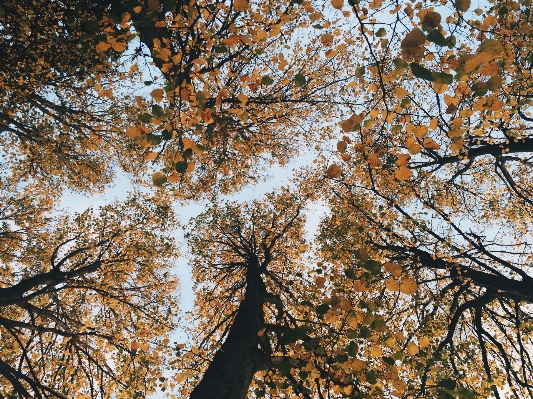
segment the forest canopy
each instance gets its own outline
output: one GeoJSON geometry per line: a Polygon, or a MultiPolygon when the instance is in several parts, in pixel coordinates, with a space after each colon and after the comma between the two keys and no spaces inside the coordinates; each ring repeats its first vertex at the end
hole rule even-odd
{"type": "Polygon", "coordinates": [[[533,21],[531,1],[267,0],[93,0],[4,0],[0,6],[0,220],[0,398],[318,398],[533,398],[533,296],[532,290],[533,158],[533,21]],[[67,193],[100,195],[113,185],[116,174],[129,181],[127,199],[74,213],[59,206],[67,193]],[[180,313],[176,260],[186,256],[193,282],[195,305],[187,315],[180,313]],[[291,182],[265,195],[243,200],[242,189],[268,180],[273,166],[281,166],[291,182]],[[207,204],[201,214],[192,219],[179,213],[185,203],[207,204]],[[304,231],[317,206],[327,209],[316,231],[304,231]],[[187,244],[176,242],[176,231],[184,229],[187,244]]]}

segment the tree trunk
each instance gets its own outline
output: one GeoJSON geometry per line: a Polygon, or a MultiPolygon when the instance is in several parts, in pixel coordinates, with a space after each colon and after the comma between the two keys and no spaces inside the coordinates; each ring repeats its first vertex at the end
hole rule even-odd
{"type": "Polygon", "coordinates": [[[269,356],[260,349],[258,333],[264,326],[263,305],[266,295],[266,288],[259,271],[259,266],[257,260],[249,262],[246,279],[247,283],[245,299],[241,302],[236,317],[222,346],[217,352],[199,384],[195,387],[189,399],[245,399],[254,374],[268,365],[270,361],[269,356]]]}

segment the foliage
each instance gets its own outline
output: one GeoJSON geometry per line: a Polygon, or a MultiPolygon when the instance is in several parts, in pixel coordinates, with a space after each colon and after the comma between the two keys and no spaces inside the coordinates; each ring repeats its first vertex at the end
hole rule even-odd
{"type": "Polygon", "coordinates": [[[530,0],[496,0],[474,6],[469,0],[404,2],[381,0],[281,1],[78,1],[62,2],[35,1],[23,7],[10,0],[0,6],[1,88],[0,137],[6,169],[2,171],[3,225],[0,237],[2,281],[0,395],[34,397],[143,397],[158,385],[163,391],[173,387],[180,397],[416,398],[533,397],[531,349],[531,162],[532,32],[530,0]],[[188,232],[196,297],[188,344],[170,348],[166,337],[175,323],[174,279],[168,274],[174,247],[163,231],[173,227],[169,201],[212,197],[212,204],[190,224],[188,232]],[[106,187],[117,165],[153,187],[157,195],[147,202],[135,196],[122,204],[69,217],[49,213],[63,187],[90,192],[106,187]],[[217,194],[228,194],[264,178],[270,164],[286,165],[301,154],[314,158],[307,169],[298,171],[292,189],[284,188],[248,203],[222,203],[217,194]],[[312,243],[304,240],[305,208],[319,199],[329,208],[312,243]]]}

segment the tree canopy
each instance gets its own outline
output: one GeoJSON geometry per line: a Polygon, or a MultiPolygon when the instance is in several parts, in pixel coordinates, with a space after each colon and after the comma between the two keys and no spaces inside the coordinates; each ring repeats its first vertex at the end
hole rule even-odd
{"type": "Polygon", "coordinates": [[[492,0],[488,1],[304,0],[197,0],[4,1],[0,6],[0,138],[2,165],[0,172],[0,398],[146,398],[152,395],[198,399],[217,398],[533,398],[533,299],[532,248],[533,56],[531,0],[492,0]],[[176,204],[207,199],[205,211],[184,226],[195,293],[195,307],[186,320],[180,316],[175,261],[182,254],[174,240],[176,204]],[[110,186],[117,172],[131,180],[128,199],[73,214],[57,206],[64,192],[100,193],[110,186]],[[261,183],[274,165],[305,165],[294,171],[291,183],[260,198],[227,200],[247,185],[261,183]],[[317,231],[304,231],[317,203],[327,208],[317,231]],[[187,342],[173,339],[179,322],[187,342]]]}

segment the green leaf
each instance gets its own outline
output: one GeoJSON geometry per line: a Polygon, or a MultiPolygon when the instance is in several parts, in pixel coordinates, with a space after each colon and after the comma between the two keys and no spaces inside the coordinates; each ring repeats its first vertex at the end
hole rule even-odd
{"type": "Polygon", "coordinates": [[[393,61],[393,63],[396,69],[401,69],[406,68],[408,67],[408,63],[401,58],[395,58],[393,61]]]}
{"type": "Polygon", "coordinates": [[[95,31],[99,29],[99,21],[97,20],[88,20],[84,22],[84,26],[87,31],[95,31]]]}
{"type": "Polygon", "coordinates": [[[447,390],[454,390],[456,387],[456,381],[452,379],[448,378],[446,378],[441,380],[440,380],[437,385],[438,386],[443,388],[447,390]]]}
{"type": "Polygon", "coordinates": [[[475,399],[477,398],[477,394],[475,391],[465,388],[461,388],[458,390],[459,396],[462,399],[475,399]]]}
{"type": "Polygon", "coordinates": [[[336,361],[340,363],[343,363],[349,360],[347,359],[349,358],[347,354],[340,354],[336,356],[336,361]]]}
{"type": "Polygon", "coordinates": [[[263,76],[261,80],[261,84],[267,86],[269,86],[273,84],[274,82],[274,80],[268,76],[263,76]]]}
{"type": "Polygon", "coordinates": [[[174,0],[166,0],[164,3],[164,5],[165,11],[170,12],[168,11],[172,12],[175,10],[176,6],[176,1],[174,0]]]}
{"type": "Polygon", "coordinates": [[[371,259],[369,260],[368,260],[362,265],[364,269],[368,270],[372,275],[378,275],[381,271],[381,263],[371,259]]]}
{"type": "Polygon", "coordinates": [[[432,29],[427,35],[427,40],[441,47],[448,46],[449,42],[449,40],[445,38],[442,34],[439,29],[432,29]]]}
{"type": "Polygon", "coordinates": [[[442,72],[438,73],[433,73],[434,80],[436,83],[445,84],[449,84],[453,83],[453,75],[442,72]]]}
{"type": "Polygon", "coordinates": [[[373,385],[377,383],[377,375],[375,371],[374,370],[370,370],[370,371],[366,373],[366,376],[367,382],[373,385]]]}
{"type": "Polygon", "coordinates": [[[429,81],[434,81],[435,79],[432,71],[429,70],[417,63],[412,63],[410,64],[411,70],[412,72],[415,77],[423,79],[429,81]]]}
{"type": "Polygon", "coordinates": [[[187,171],[188,163],[189,162],[183,161],[176,163],[175,169],[178,173],[182,173],[182,174],[186,172],[187,171]]]}
{"type": "Polygon", "coordinates": [[[330,306],[329,304],[321,304],[315,308],[317,315],[323,315],[329,310],[330,306]]]}
{"type": "Polygon", "coordinates": [[[182,154],[183,158],[186,160],[188,160],[192,158],[194,153],[192,149],[191,148],[187,148],[182,154]]]}
{"type": "Polygon", "coordinates": [[[384,362],[390,365],[395,365],[395,360],[391,357],[383,356],[382,359],[384,362]]]}
{"type": "Polygon", "coordinates": [[[144,114],[139,114],[138,117],[139,120],[144,123],[149,123],[151,121],[152,117],[152,115],[147,113],[142,113],[144,114]]]}
{"type": "Polygon", "coordinates": [[[297,342],[301,337],[301,332],[299,328],[293,328],[295,329],[287,328],[282,334],[280,338],[280,343],[281,345],[285,345],[297,342]]]}
{"type": "Polygon", "coordinates": [[[351,339],[355,339],[359,338],[359,334],[358,330],[350,329],[348,329],[347,332],[347,338],[351,339]]]}
{"type": "Polygon", "coordinates": [[[173,135],[174,134],[170,131],[166,129],[165,129],[161,131],[161,136],[163,140],[168,140],[172,139],[173,135]]]}
{"type": "Polygon", "coordinates": [[[385,28],[381,27],[382,28],[379,28],[377,32],[375,34],[376,37],[382,37],[386,35],[386,32],[385,28]]]}
{"type": "Polygon", "coordinates": [[[412,101],[410,98],[403,98],[400,105],[402,109],[406,109],[407,108],[411,105],[412,101]]]}
{"type": "Polygon", "coordinates": [[[151,108],[152,108],[152,114],[156,116],[161,117],[165,115],[164,109],[160,106],[157,104],[153,104],[151,108]]]}
{"type": "Polygon", "coordinates": [[[149,86],[153,84],[153,82],[149,80],[143,82],[145,86],[149,86]]]}
{"type": "Polygon", "coordinates": [[[214,47],[215,53],[228,53],[228,47],[224,45],[219,45],[214,47]]]}
{"type": "Polygon", "coordinates": [[[146,137],[147,142],[152,145],[158,145],[160,144],[162,140],[162,136],[149,133],[146,137]]]}
{"type": "Polygon", "coordinates": [[[152,181],[155,186],[160,187],[167,181],[167,176],[163,175],[161,176],[156,178],[152,178],[152,181]]]}
{"type": "Polygon", "coordinates": [[[289,375],[290,373],[291,366],[290,363],[282,363],[277,366],[278,372],[280,376],[285,377],[289,375]]]}
{"type": "Polygon", "coordinates": [[[355,279],[356,277],[354,269],[350,268],[346,268],[344,272],[346,276],[347,277],[351,279],[355,279]]]}
{"type": "Polygon", "coordinates": [[[351,341],[346,347],[346,349],[345,349],[348,354],[353,357],[357,355],[358,351],[358,345],[353,341],[351,341]]]}
{"type": "Polygon", "coordinates": [[[363,326],[359,328],[359,337],[362,338],[369,338],[373,335],[370,329],[365,326],[363,326]]]}
{"type": "Polygon", "coordinates": [[[365,67],[360,67],[356,69],[355,74],[356,77],[362,77],[364,75],[366,71],[365,67]]]}
{"type": "Polygon", "coordinates": [[[386,329],[386,323],[384,319],[380,317],[376,317],[372,322],[371,324],[371,328],[376,331],[385,331],[386,329]]]}
{"type": "Polygon", "coordinates": [[[306,78],[303,74],[297,73],[294,78],[295,86],[298,87],[304,87],[307,82],[306,78]]]}
{"type": "Polygon", "coordinates": [[[165,92],[171,92],[175,90],[176,88],[176,86],[174,82],[170,82],[169,84],[164,87],[165,92]]]}

